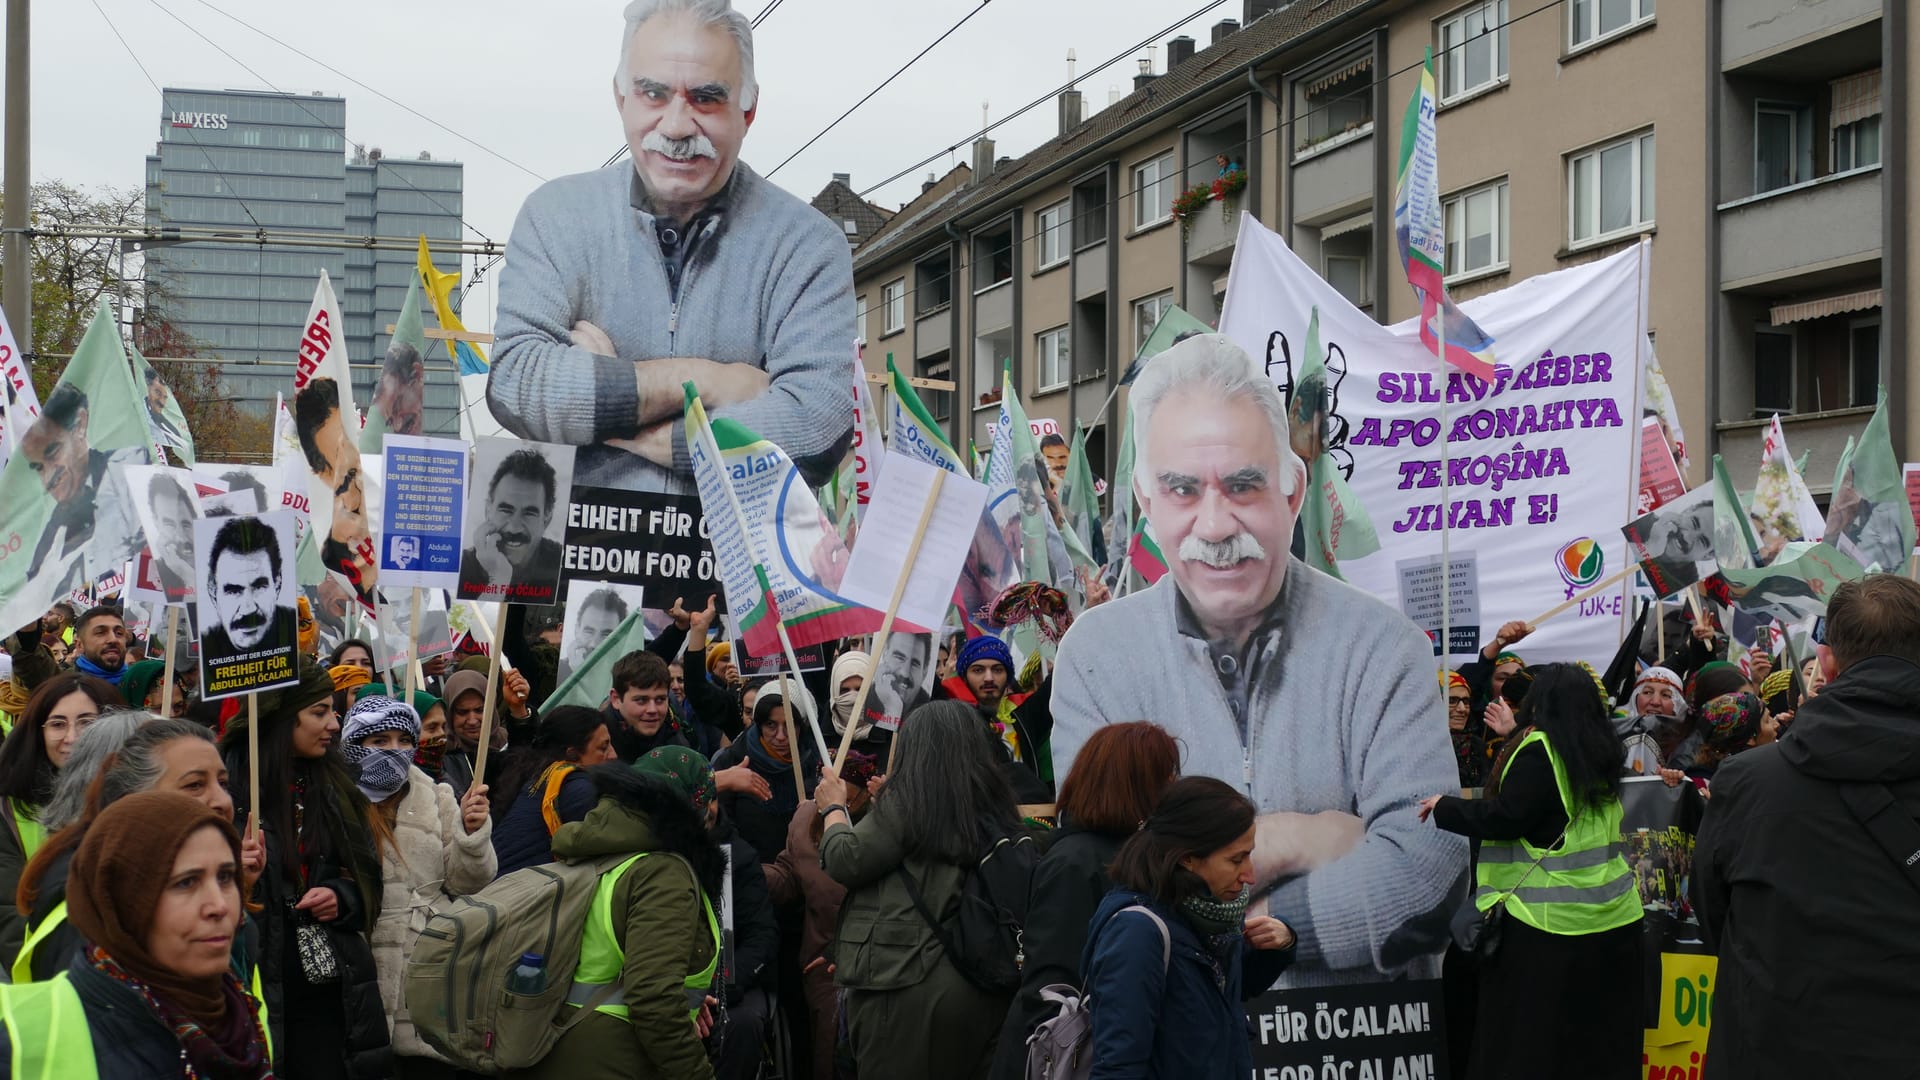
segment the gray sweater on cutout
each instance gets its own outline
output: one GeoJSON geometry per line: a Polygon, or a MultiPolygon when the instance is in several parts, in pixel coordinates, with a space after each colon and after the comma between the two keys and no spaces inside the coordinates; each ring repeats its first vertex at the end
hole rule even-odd
{"type": "Polygon", "coordinates": [[[1468,843],[1416,819],[1416,805],[1426,796],[1457,792],[1459,785],[1429,639],[1402,615],[1370,595],[1291,558],[1275,615],[1251,640],[1246,745],[1205,640],[1183,631],[1172,574],[1150,588],[1086,611],[1063,638],[1054,675],[1052,753],[1057,776],[1065,777],[1086,738],[1101,724],[1148,718],[1169,730],[1183,744],[1182,774],[1214,776],[1246,792],[1262,813],[1335,811],[1356,815],[1366,828],[1363,841],[1341,858],[1278,884],[1269,911],[1297,931],[1299,956],[1281,986],[1333,985],[1401,977],[1437,977],[1450,917],[1465,895],[1468,843]],[[1248,785],[1243,753],[1251,760],[1248,785]]]}
{"type": "Polygon", "coordinates": [[[851,440],[854,315],[850,253],[844,234],[826,216],[737,163],[723,196],[724,210],[705,230],[679,283],[677,303],[652,215],[643,209],[633,163],[625,157],[609,167],[549,181],[529,195],[513,227],[503,268],[487,397],[492,413],[508,431],[525,438],[579,446],[575,483],[640,490],[693,491],[683,420],[674,420],[672,472],[602,441],[636,435],[638,398],[632,362],[674,356],[754,364],[770,373],[770,387],[757,399],[708,412],[733,419],[781,446],[816,485],[837,464],[851,440]],[[608,359],[571,344],[570,328],[582,319],[604,329],[619,355],[608,359]]]}

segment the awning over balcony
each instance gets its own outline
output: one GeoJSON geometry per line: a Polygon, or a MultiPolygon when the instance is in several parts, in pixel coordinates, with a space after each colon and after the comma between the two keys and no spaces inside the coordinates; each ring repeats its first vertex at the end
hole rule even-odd
{"type": "Polygon", "coordinates": [[[1372,223],[1372,215],[1370,210],[1323,226],[1320,231],[1320,237],[1323,243],[1328,240],[1370,227],[1372,223]]]}
{"type": "Polygon", "coordinates": [[[1347,79],[1370,71],[1372,60],[1370,55],[1334,69],[1313,80],[1308,84],[1307,93],[1309,97],[1317,96],[1327,89],[1342,82],[1347,79]]]}
{"type": "Polygon", "coordinates": [[[1883,289],[1875,288],[1809,301],[1775,304],[1770,309],[1771,325],[1779,326],[1851,312],[1881,308],[1883,299],[1883,289]]]}
{"type": "Polygon", "coordinates": [[[1832,105],[1830,112],[1830,128],[1835,129],[1881,114],[1881,70],[1877,68],[1831,81],[1832,105]]]}

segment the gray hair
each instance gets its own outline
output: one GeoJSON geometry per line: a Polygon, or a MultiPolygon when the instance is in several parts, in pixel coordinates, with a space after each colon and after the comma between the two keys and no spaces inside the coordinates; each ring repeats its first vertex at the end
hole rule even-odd
{"type": "Polygon", "coordinates": [[[1150,493],[1154,475],[1146,453],[1153,414],[1166,397],[1177,391],[1204,393],[1222,402],[1248,397],[1264,411],[1272,428],[1282,471],[1281,492],[1290,498],[1304,479],[1305,466],[1291,449],[1286,405],[1275,384],[1260,371],[1252,357],[1228,338],[1218,334],[1199,334],[1179,341],[1149,362],[1130,388],[1130,404],[1135,453],[1135,491],[1150,493]]]}
{"type": "Polygon", "coordinates": [[[85,809],[87,792],[109,757],[119,751],[136,729],[153,718],[152,714],[143,710],[121,709],[104,713],[86,727],[75,740],[67,761],[59,773],[53,792],[39,818],[46,834],[50,835],[80,819],[85,809]]]}
{"type": "Polygon", "coordinates": [[[103,774],[97,809],[102,809],[129,795],[152,790],[165,771],[160,752],[166,745],[185,738],[198,738],[213,744],[212,732],[203,725],[184,719],[150,718],[150,722],[144,723],[125,740],[112,764],[103,774]]]}
{"type": "Polygon", "coordinates": [[[755,73],[752,23],[746,16],[733,8],[729,0],[631,0],[623,12],[624,26],[615,78],[617,92],[623,97],[631,91],[628,55],[633,39],[643,24],[656,16],[666,14],[686,14],[703,26],[726,31],[735,42],[741,66],[742,86],[735,88],[738,102],[743,111],[750,111],[756,103],[758,90],[755,73]]]}

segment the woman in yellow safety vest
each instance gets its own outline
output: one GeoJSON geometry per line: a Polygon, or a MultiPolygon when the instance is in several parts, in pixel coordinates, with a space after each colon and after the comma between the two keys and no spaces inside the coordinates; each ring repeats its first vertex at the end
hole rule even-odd
{"type": "Polygon", "coordinates": [[[1586,670],[1571,664],[1550,664],[1530,669],[1535,677],[1519,708],[1511,751],[1489,780],[1486,799],[1431,796],[1420,804],[1420,817],[1480,842],[1474,901],[1480,913],[1502,907],[1499,948],[1481,962],[1478,1015],[1468,1075],[1485,1080],[1554,1077],[1558,1080],[1608,1080],[1639,1075],[1642,1041],[1641,905],[1634,878],[1622,855],[1622,807],[1616,791],[1623,753],[1594,680],[1586,670]]]}
{"type": "Polygon", "coordinates": [[[240,841],[231,824],[196,800],[174,793],[150,792],[126,797],[99,814],[74,856],[69,915],[88,945],[69,970],[53,981],[0,988],[0,1018],[5,1024],[4,1058],[13,1076],[194,1077],[216,1080],[252,1080],[273,1075],[256,1002],[230,970],[231,943],[241,926],[240,841]]]}
{"type": "MultiPolygon", "coordinates": [[[[111,750],[112,757],[91,779],[63,774],[60,791],[76,781],[91,791],[86,806],[72,823],[50,836],[23,873],[18,894],[28,930],[26,941],[12,967],[12,982],[47,981],[66,969],[83,944],[67,916],[67,896],[73,856],[99,812],[128,796],[149,791],[172,792],[189,796],[232,823],[235,806],[224,785],[227,772],[209,731],[201,724],[179,719],[154,719],[147,712],[116,713],[90,728],[72,757],[69,774],[89,752],[87,744],[105,736],[115,720],[125,717],[142,721],[111,750]]],[[[242,840],[242,874],[249,881],[265,867],[265,847],[256,831],[242,840]]],[[[236,969],[250,978],[257,977],[257,934],[243,934],[235,949],[236,969]]]]}
{"type": "Polygon", "coordinates": [[[45,838],[39,817],[77,737],[102,711],[124,705],[116,689],[104,679],[69,671],[50,678],[35,691],[20,719],[0,747],[0,962],[10,965],[24,937],[24,921],[15,904],[15,895],[22,872],[45,838]]]}
{"type": "Polygon", "coordinates": [[[717,979],[722,936],[716,914],[726,871],[724,857],[708,836],[717,808],[717,790],[709,762],[691,748],[674,746],[654,750],[630,767],[606,764],[587,770],[601,793],[597,805],[580,821],[561,825],[552,838],[555,857],[571,863],[628,855],[601,876],[589,913],[568,1002],[570,1008],[592,1008],[596,1013],[572,1025],[543,1060],[523,1075],[540,1080],[710,1080],[715,1075],[701,1041],[707,1033],[708,990],[717,979]]]}

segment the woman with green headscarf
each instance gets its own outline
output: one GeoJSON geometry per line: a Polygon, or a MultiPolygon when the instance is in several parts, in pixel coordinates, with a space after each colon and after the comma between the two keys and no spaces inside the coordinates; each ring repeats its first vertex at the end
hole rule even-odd
{"type": "MultiPolygon", "coordinates": [[[[130,708],[144,710],[161,717],[165,683],[165,660],[151,659],[128,665],[118,688],[130,708]]],[[[171,697],[169,718],[184,717],[187,705],[186,696],[176,687],[171,697]]]]}
{"type": "Polygon", "coordinates": [[[593,1007],[594,1013],[572,1025],[547,1056],[524,1076],[573,1080],[619,1080],[642,1075],[654,1080],[709,1080],[714,1074],[702,1042],[706,1033],[705,1002],[719,975],[720,934],[716,911],[722,892],[725,860],[707,832],[718,806],[711,764],[688,747],[657,748],[630,767],[610,763],[587,770],[600,794],[599,801],[583,820],[562,825],[553,836],[553,854],[565,863],[606,859],[613,864],[602,874],[593,904],[608,916],[588,918],[569,1008],[593,1007]]]}

